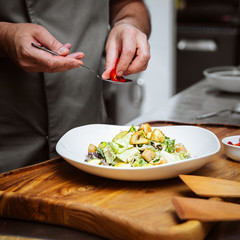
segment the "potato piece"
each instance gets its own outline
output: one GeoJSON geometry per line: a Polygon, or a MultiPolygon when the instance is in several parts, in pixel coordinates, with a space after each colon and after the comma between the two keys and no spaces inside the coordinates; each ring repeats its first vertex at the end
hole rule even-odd
{"type": "Polygon", "coordinates": [[[149,163],[148,163],[143,166],[146,167],[155,166],[153,164],[149,163]]]}
{"type": "Polygon", "coordinates": [[[123,167],[121,168],[127,167],[131,167],[131,165],[129,164],[127,164],[123,162],[119,162],[114,166],[117,167],[123,167]]]}
{"type": "Polygon", "coordinates": [[[149,139],[145,138],[142,132],[139,131],[135,133],[131,136],[130,143],[131,144],[133,145],[138,144],[149,144],[149,139]]]}
{"type": "Polygon", "coordinates": [[[178,152],[183,152],[187,153],[187,149],[185,147],[182,143],[177,143],[179,144],[175,144],[175,145],[176,152],[180,153],[178,152]]]}
{"type": "Polygon", "coordinates": [[[158,129],[154,129],[151,135],[150,139],[157,142],[163,143],[165,139],[165,136],[162,131],[158,129]]]}
{"type": "Polygon", "coordinates": [[[138,130],[138,131],[143,130],[143,131],[145,134],[146,135],[150,132],[152,132],[151,126],[150,125],[146,123],[147,124],[141,124],[138,130]]]}
{"type": "Polygon", "coordinates": [[[101,164],[101,160],[99,159],[91,159],[93,160],[89,160],[88,163],[92,165],[100,165],[101,164]]]}
{"type": "Polygon", "coordinates": [[[144,159],[148,162],[152,161],[155,157],[156,155],[157,154],[153,151],[148,149],[145,149],[143,153],[141,154],[144,159]]]}
{"type": "Polygon", "coordinates": [[[92,153],[97,151],[97,147],[95,145],[91,144],[90,144],[88,148],[88,152],[91,152],[92,153]]]}

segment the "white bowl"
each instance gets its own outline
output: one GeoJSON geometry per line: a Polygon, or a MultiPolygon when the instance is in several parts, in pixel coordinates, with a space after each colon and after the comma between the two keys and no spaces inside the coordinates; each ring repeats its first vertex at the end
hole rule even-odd
{"type": "Polygon", "coordinates": [[[223,66],[221,67],[216,67],[205,69],[203,72],[204,75],[209,82],[210,84],[219,89],[224,91],[233,92],[237,93],[240,92],[240,69],[239,67],[231,66],[223,66]]]}
{"type": "Polygon", "coordinates": [[[234,143],[238,143],[240,138],[240,135],[236,135],[234,136],[230,136],[223,139],[222,140],[223,145],[225,153],[227,156],[236,161],[239,161],[240,163],[240,146],[235,146],[227,143],[229,142],[229,141],[233,143],[234,145],[234,143]]]}
{"type": "Polygon", "coordinates": [[[61,138],[57,144],[56,149],[60,156],[61,156],[68,162],[77,168],[92,174],[113,179],[133,181],[145,181],[165,179],[176,177],[180,174],[186,174],[199,168],[206,164],[211,158],[214,155],[220,150],[221,145],[216,135],[210,131],[200,127],[190,126],[176,126],[156,127],[162,130],[165,135],[176,140],[176,143],[183,143],[190,153],[192,157],[188,159],[156,166],[146,167],[133,167],[123,168],[98,165],[91,165],[85,162],[86,157],[88,153],[88,147],[90,143],[96,145],[103,141],[111,141],[113,137],[121,131],[129,130],[131,126],[121,126],[102,124],[92,124],[75,128],[69,131],[61,138]]]}

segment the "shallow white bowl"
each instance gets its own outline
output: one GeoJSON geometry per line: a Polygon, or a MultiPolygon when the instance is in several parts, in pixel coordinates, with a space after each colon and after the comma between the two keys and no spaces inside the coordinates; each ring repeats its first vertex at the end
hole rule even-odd
{"type": "Polygon", "coordinates": [[[229,66],[224,66],[220,67],[216,67],[205,69],[203,72],[204,75],[209,82],[210,84],[219,89],[225,91],[237,93],[240,92],[240,69],[239,67],[229,66]]]}
{"type": "Polygon", "coordinates": [[[213,155],[214,155],[219,151],[221,146],[219,141],[215,134],[210,131],[200,127],[190,126],[176,126],[156,127],[162,130],[165,135],[173,139],[176,139],[176,143],[183,143],[192,156],[190,159],[180,161],[156,166],[147,167],[125,168],[96,165],[91,165],[85,162],[84,162],[88,153],[88,147],[90,143],[98,146],[99,143],[103,141],[111,141],[113,137],[121,131],[125,130],[129,130],[130,126],[121,126],[101,124],[94,124],[90,125],[87,125],[75,128],[69,131],[61,138],[57,144],[56,149],[59,155],[63,157],[67,161],[74,166],[89,173],[100,176],[113,179],[133,181],[145,181],[165,179],[176,177],[180,174],[186,174],[195,170],[201,167],[207,163],[213,155]]]}
{"type": "Polygon", "coordinates": [[[230,141],[234,144],[234,143],[238,143],[240,138],[240,135],[236,135],[234,136],[230,136],[223,139],[222,140],[223,145],[225,153],[227,156],[236,161],[239,161],[240,163],[240,146],[236,146],[228,144],[229,140],[230,141]]]}

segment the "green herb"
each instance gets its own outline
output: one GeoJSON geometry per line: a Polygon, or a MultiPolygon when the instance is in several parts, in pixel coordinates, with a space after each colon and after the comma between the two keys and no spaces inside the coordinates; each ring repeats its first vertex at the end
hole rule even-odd
{"type": "Polygon", "coordinates": [[[107,142],[102,142],[99,144],[99,148],[103,149],[104,148],[107,146],[107,142]]]}
{"type": "Polygon", "coordinates": [[[97,148],[97,150],[101,155],[103,158],[104,160],[105,158],[105,156],[101,148],[97,148]]]}
{"type": "Polygon", "coordinates": [[[129,130],[129,132],[136,132],[137,131],[135,126],[133,124],[129,130]]]}

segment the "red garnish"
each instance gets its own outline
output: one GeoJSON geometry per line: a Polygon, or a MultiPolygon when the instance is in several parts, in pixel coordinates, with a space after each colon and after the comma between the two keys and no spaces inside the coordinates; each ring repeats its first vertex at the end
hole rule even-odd
{"type": "Polygon", "coordinates": [[[230,145],[236,146],[240,146],[240,139],[239,137],[239,142],[234,144],[230,141],[227,143],[230,145]]]}
{"type": "MultiPolygon", "coordinates": [[[[121,77],[117,76],[116,71],[116,67],[110,72],[110,79],[113,81],[120,82],[124,82],[127,81],[123,78],[125,77],[121,77]]],[[[118,61],[119,63],[119,58],[117,58],[116,63],[115,67],[116,65],[117,67],[118,61]]]]}
{"type": "Polygon", "coordinates": [[[114,68],[110,73],[110,79],[113,81],[118,81],[118,78],[116,74],[116,68],[114,68]]]}

